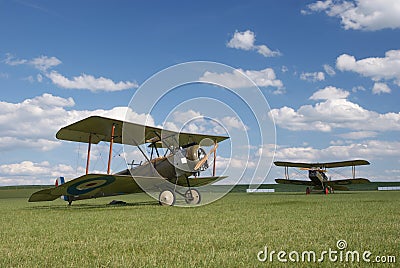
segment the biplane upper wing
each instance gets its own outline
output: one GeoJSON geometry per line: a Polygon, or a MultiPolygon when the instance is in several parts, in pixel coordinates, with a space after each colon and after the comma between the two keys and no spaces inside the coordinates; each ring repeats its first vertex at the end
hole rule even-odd
{"type": "MultiPolygon", "coordinates": [[[[59,186],[39,191],[32,194],[28,202],[51,201],[63,196],[76,196],[89,198],[93,198],[105,196],[118,195],[142,192],[144,191],[140,187],[130,175],[118,175],[96,174],[87,174],[89,175],[84,175],[59,186]]],[[[143,178],[147,179],[147,177],[139,177],[143,178]]]]}
{"type": "Polygon", "coordinates": [[[92,116],[62,128],[57,132],[56,137],[61,140],[64,140],[97,144],[101,141],[109,142],[111,139],[112,127],[114,126],[113,142],[123,144],[134,145],[138,145],[146,143],[157,143],[157,147],[163,147],[159,140],[173,136],[176,141],[179,141],[179,146],[182,146],[193,143],[200,144],[200,142],[205,146],[212,146],[214,142],[218,143],[230,137],[224,136],[210,135],[170,131],[155,127],[147,126],[120,120],[97,116],[92,116]],[[122,137],[122,133],[128,133],[128,137],[122,137]]]}
{"type": "Polygon", "coordinates": [[[277,161],[273,163],[277,166],[291,167],[308,168],[334,168],[352,166],[367,165],[371,164],[368,161],[364,160],[351,160],[347,161],[332,162],[318,163],[311,163],[291,162],[277,161]]]}

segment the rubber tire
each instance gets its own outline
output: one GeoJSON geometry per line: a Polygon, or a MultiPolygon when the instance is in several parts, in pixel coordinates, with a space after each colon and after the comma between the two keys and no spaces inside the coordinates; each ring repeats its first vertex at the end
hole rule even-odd
{"type": "Polygon", "coordinates": [[[196,205],[200,203],[201,201],[201,196],[198,190],[196,189],[190,189],[185,192],[185,199],[186,203],[192,205],[196,205]],[[191,191],[192,197],[194,199],[191,199],[190,194],[191,191]]]}
{"type": "Polygon", "coordinates": [[[159,196],[159,204],[165,206],[173,206],[175,203],[176,199],[175,195],[172,191],[168,190],[165,190],[161,192],[159,196]]]}

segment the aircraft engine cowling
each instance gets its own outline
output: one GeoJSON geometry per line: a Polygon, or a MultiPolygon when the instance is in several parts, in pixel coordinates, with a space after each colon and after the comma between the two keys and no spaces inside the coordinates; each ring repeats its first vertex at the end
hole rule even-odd
{"type": "MultiPolygon", "coordinates": [[[[198,145],[194,145],[189,147],[188,147],[186,151],[186,157],[188,160],[195,161],[199,161],[206,157],[206,153],[205,150],[198,145]]],[[[197,170],[202,171],[203,171],[207,169],[208,167],[208,163],[209,162],[205,161],[202,166],[197,170]]]]}
{"type": "Polygon", "coordinates": [[[198,145],[194,145],[189,147],[186,149],[186,157],[188,160],[195,161],[199,160],[198,153],[199,148],[200,150],[200,146],[198,145]]]}

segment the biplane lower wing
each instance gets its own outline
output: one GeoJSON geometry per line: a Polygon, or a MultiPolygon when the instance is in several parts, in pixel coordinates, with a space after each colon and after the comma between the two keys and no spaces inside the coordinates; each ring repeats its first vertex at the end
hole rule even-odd
{"type": "MultiPolygon", "coordinates": [[[[135,178],[129,175],[117,175],[95,174],[88,174],[77,178],[59,186],[39,191],[31,195],[29,202],[52,201],[62,196],[70,196],[73,200],[111,196],[143,192],[142,188],[137,184],[136,179],[148,182],[154,185],[154,190],[158,192],[157,183],[162,177],[157,177],[135,176],[135,178]]],[[[227,176],[222,176],[218,177],[207,177],[189,178],[191,187],[197,187],[201,186],[224,179],[227,176]]],[[[178,179],[178,185],[187,186],[187,182],[186,179],[178,179]]]]}
{"type": "MultiPolygon", "coordinates": [[[[197,187],[207,185],[221,180],[227,178],[227,176],[215,176],[213,177],[205,177],[189,178],[191,187],[197,187]]],[[[179,181],[179,185],[186,186],[187,186],[186,179],[183,183],[183,181],[179,181]]]]}
{"type": "Polygon", "coordinates": [[[324,182],[328,185],[334,187],[342,185],[359,184],[369,183],[370,181],[368,179],[362,178],[357,178],[353,179],[350,179],[336,180],[324,182]]]}
{"type": "Polygon", "coordinates": [[[310,181],[298,180],[282,179],[275,179],[276,183],[283,184],[288,184],[299,185],[314,186],[315,184],[314,182],[310,181]]]}

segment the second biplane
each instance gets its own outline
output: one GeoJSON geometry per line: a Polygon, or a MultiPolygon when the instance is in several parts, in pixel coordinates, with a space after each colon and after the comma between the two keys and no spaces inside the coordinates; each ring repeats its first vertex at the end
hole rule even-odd
{"type": "Polygon", "coordinates": [[[62,128],[57,132],[56,137],[61,140],[89,143],[88,147],[86,167],[86,174],[65,183],[64,180],[57,180],[55,187],[39,191],[31,195],[29,202],[51,201],[61,197],[70,204],[76,200],[95,198],[141,192],[149,190],[159,192],[158,200],[161,205],[174,205],[177,194],[183,197],[188,204],[199,204],[201,200],[200,192],[195,187],[206,185],[224,178],[215,176],[216,151],[218,143],[230,138],[226,136],[208,135],[170,131],[155,127],[147,126],[119,120],[97,116],[92,116],[62,128]],[[110,175],[110,170],[112,155],[112,148],[114,143],[126,144],[135,146],[140,150],[147,161],[110,175]],[[97,144],[102,141],[110,143],[107,174],[89,174],[91,144],[97,144]],[[208,159],[211,154],[214,156],[212,177],[199,177],[200,172],[209,168],[208,159]],[[151,154],[149,158],[140,146],[145,144],[151,148],[151,154]],[[202,146],[213,147],[207,154],[202,146]],[[177,186],[185,187],[183,192],[177,190],[177,186]],[[160,155],[159,148],[164,148],[164,155],[160,155]]]}
{"type": "Polygon", "coordinates": [[[345,185],[366,183],[370,182],[368,179],[355,177],[355,167],[362,165],[369,165],[370,163],[365,160],[350,160],[348,161],[331,162],[323,163],[311,163],[289,162],[277,161],[273,163],[277,166],[281,166],[285,167],[285,179],[276,179],[275,181],[280,184],[285,184],[302,185],[309,186],[306,188],[306,192],[308,195],[311,191],[311,189],[318,192],[322,192],[326,194],[335,190],[349,190],[345,185]],[[328,168],[351,167],[352,167],[352,178],[349,179],[335,180],[328,179],[325,173],[326,173],[328,168]],[[299,180],[293,180],[289,178],[288,168],[290,167],[300,168],[302,170],[307,170],[308,172],[309,181],[299,180]]]}

